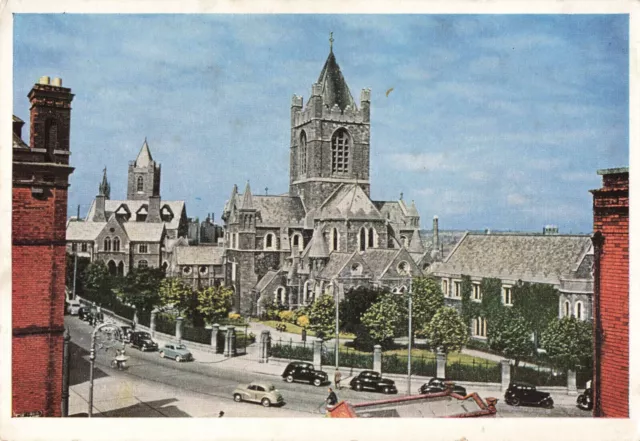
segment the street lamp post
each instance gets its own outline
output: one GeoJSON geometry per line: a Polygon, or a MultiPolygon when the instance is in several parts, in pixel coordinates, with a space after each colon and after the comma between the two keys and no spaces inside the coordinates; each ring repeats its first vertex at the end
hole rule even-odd
{"type": "Polygon", "coordinates": [[[408,363],[407,386],[407,394],[411,396],[411,371],[412,367],[411,363],[412,341],[412,285],[412,280],[411,276],[409,280],[408,303],[408,339],[409,337],[408,346],[408,363]]]}
{"type": "Polygon", "coordinates": [[[335,302],[335,366],[337,371],[339,365],[339,292],[337,288],[336,280],[334,279],[332,280],[335,302]]]}
{"type": "Polygon", "coordinates": [[[88,417],[92,417],[93,409],[93,397],[94,375],[94,368],[96,356],[96,339],[98,331],[111,328],[111,332],[107,334],[109,339],[100,342],[100,347],[109,348],[116,345],[120,339],[120,331],[119,327],[111,323],[103,323],[95,328],[91,335],[90,362],[90,372],[89,379],[90,383],[89,388],[88,411],[88,417]]]}

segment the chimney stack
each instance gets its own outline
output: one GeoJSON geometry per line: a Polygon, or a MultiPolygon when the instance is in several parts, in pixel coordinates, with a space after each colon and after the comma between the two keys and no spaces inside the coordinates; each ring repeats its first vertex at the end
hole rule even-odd
{"type": "Polygon", "coordinates": [[[153,223],[161,222],[160,209],[160,196],[156,195],[152,195],[154,196],[149,196],[148,203],[148,213],[147,217],[146,222],[153,223]]]}
{"type": "Polygon", "coordinates": [[[433,219],[433,249],[438,251],[439,247],[439,234],[438,217],[436,214],[433,219]]]}

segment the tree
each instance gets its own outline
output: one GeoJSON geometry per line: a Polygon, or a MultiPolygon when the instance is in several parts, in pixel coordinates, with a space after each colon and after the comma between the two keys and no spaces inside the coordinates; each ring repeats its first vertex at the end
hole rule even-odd
{"type": "Polygon", "coordinates": [[[164,276],[164,271],[159,268],[141,267],[143,268],[135,268],[131,269],[125,278],[120,294],[123,301],[134,306],[139,310],[149,311],[160,304],[159,286],[164,276]]]}
{"type": "Polygon", "coordinates": [[[580,366],[589,366],[592,362],[593,345],[592,330],[592,323],[589,321],[582,321],[572,316],[559,319],[554,319],[542,334],[541,339],[541,345],[546,351],[553,364],[560,369],[567,369],[574,370],[580,366]]]}
{"type": "Polygon", "coordinates": [[[227,318],[232,306],[233,292],[231,289],[221,286],[210,286],[197,291],[197,301],[198,299],[197,311],[204,319],[210,323],[214,323],[227,318]]]}
{"type": "Polygon", "coordinates": [[[533,353],[534,349],[534,344],[531,339],[531,332],[528,322],[517,312],[510,308],[493,316],[492,320],[488,321],[488,343],[490,348],[496,351],[502,352],[506,357],[513,358],[517,367],[520,359],[533,353]]]}
{"type": "Polygon", "coordinates": [[[439,309],[444,306],[444,297],[439,284],[433,278],[415,278],[412,282],[412,290],[413,294],[412,301],[412,330],[414,334],[418,330],[423,330],[432,319],[439,309]]]}
{"type": "Polygon", "coordinates": [[[312,304],[308,316],[310,323],[310,329],[314,331],[319,338],[323,339],[327,336],[333,334],[335,331],[335,303],[334,298],[330,295],[324,294],[312,304]]]}
{"type": "Polygon", "coordinates": [[[454,307],[442,307],[434,316],[430,323],[425,328],[425,333],[428,340],[429,347],[434,351],[440,351],[446,354],[453,352],[459,352],[468,340],[468,327],[454,307]]]}
{"type": "MultiPolygon", "coordinates": [[[[82,257],[78,256],[77,260],[76,279],[76,294],[83,294],[83,275],[90,263],[90,259],[86,257],[82,257]]],[[[66,256],[66,276],[65,280],[67,289],[72,292],[74,284],[74,277],[75,255],[67,253],[66,256]]]]}
{"type": "Polygon", "coordinates": [[[82,280],[85,292],[89,299],[103,306],[111,306],[116,299],[114,291],[113,290],[115,283],[114,277],[110,275],[107,267],[103,261],[96,261],[88,265],[83,274],[82,280]]]}
{"type": "Polygon", "coordinates": [[[160,304],[164,306],[171,306],[178,310],[182,314],[187,314],[191,315],[198,304],[194,300],[195,296],[192,289],[188,286],[180,279],[176,277],[164,278],[160,283],[159,290],[160,304]]]}
{"type": "Polygon", "coordinates": [[[552,285],[523,282],[518,282],[512,289],[513,294],[514,310],[518,311],[523,318],[530,324],[531,331],[534,332],[536,345],[542,333],[555,318],[556,320],[558,313],[558,303],[559,293],[552,285]]]}
{"type": "Polygon", "coordinates": [[[361,320],[363,325],[373,342],[382,345],[387,345],[392,339],[395,334],[397,326],[400,320],[400,313],[396,295],[392,294],[385,294],[380,300],[372,305],[362,316],[361,320]]]}
{"type": "Polygon", "coordinates": [[[339,303],[340,323],[341,329],[346,332],[354,332],[361,323],[361,316],[375,303],[379,300],[383,292],[378,289],[360,288],[347,292],[343,300],[339,303]]]}

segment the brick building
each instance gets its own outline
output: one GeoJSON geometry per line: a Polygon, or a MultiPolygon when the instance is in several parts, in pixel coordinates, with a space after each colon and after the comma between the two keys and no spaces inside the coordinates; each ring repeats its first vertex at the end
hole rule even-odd
{"type": "Polygon", "coordinates": [[[594,271],[594,334],[595,338],[593,387],[595,401],[594,416],[603,417],[629,417],[629,223],[629,175],[628,168],[618,168],[597,171],[603,178],[603,187],[593,191],[594,233],[593,239],[595,260],[594,271]]]}
{"type": "Polygon", "coordinates": [[[28,95],[31,104],[30,115],[30,141],[28,145],[22,140],[23,121],[14,116],[13,121],[12,244],[12,415],[61,416],[61,410],[65,289],[65,229],[67,210],[67,193],[69,176],[74,169],[69,166],[70,144],[70,118],[73,95],[69,88],[62,87],[62,81],[57,77],[51,82],[49,77],[42,77],[28,95]]]}

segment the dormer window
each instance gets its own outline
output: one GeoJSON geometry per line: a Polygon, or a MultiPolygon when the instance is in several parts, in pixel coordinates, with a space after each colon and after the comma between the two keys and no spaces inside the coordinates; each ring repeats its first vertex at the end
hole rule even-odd
{"type": "Polygon", "coordinates": [[[405,261],[402,261],[398,264],[397,269],[398,273],[401,275],[409,275],[410,271],[410,267],[409,263],[405,261]]]}

